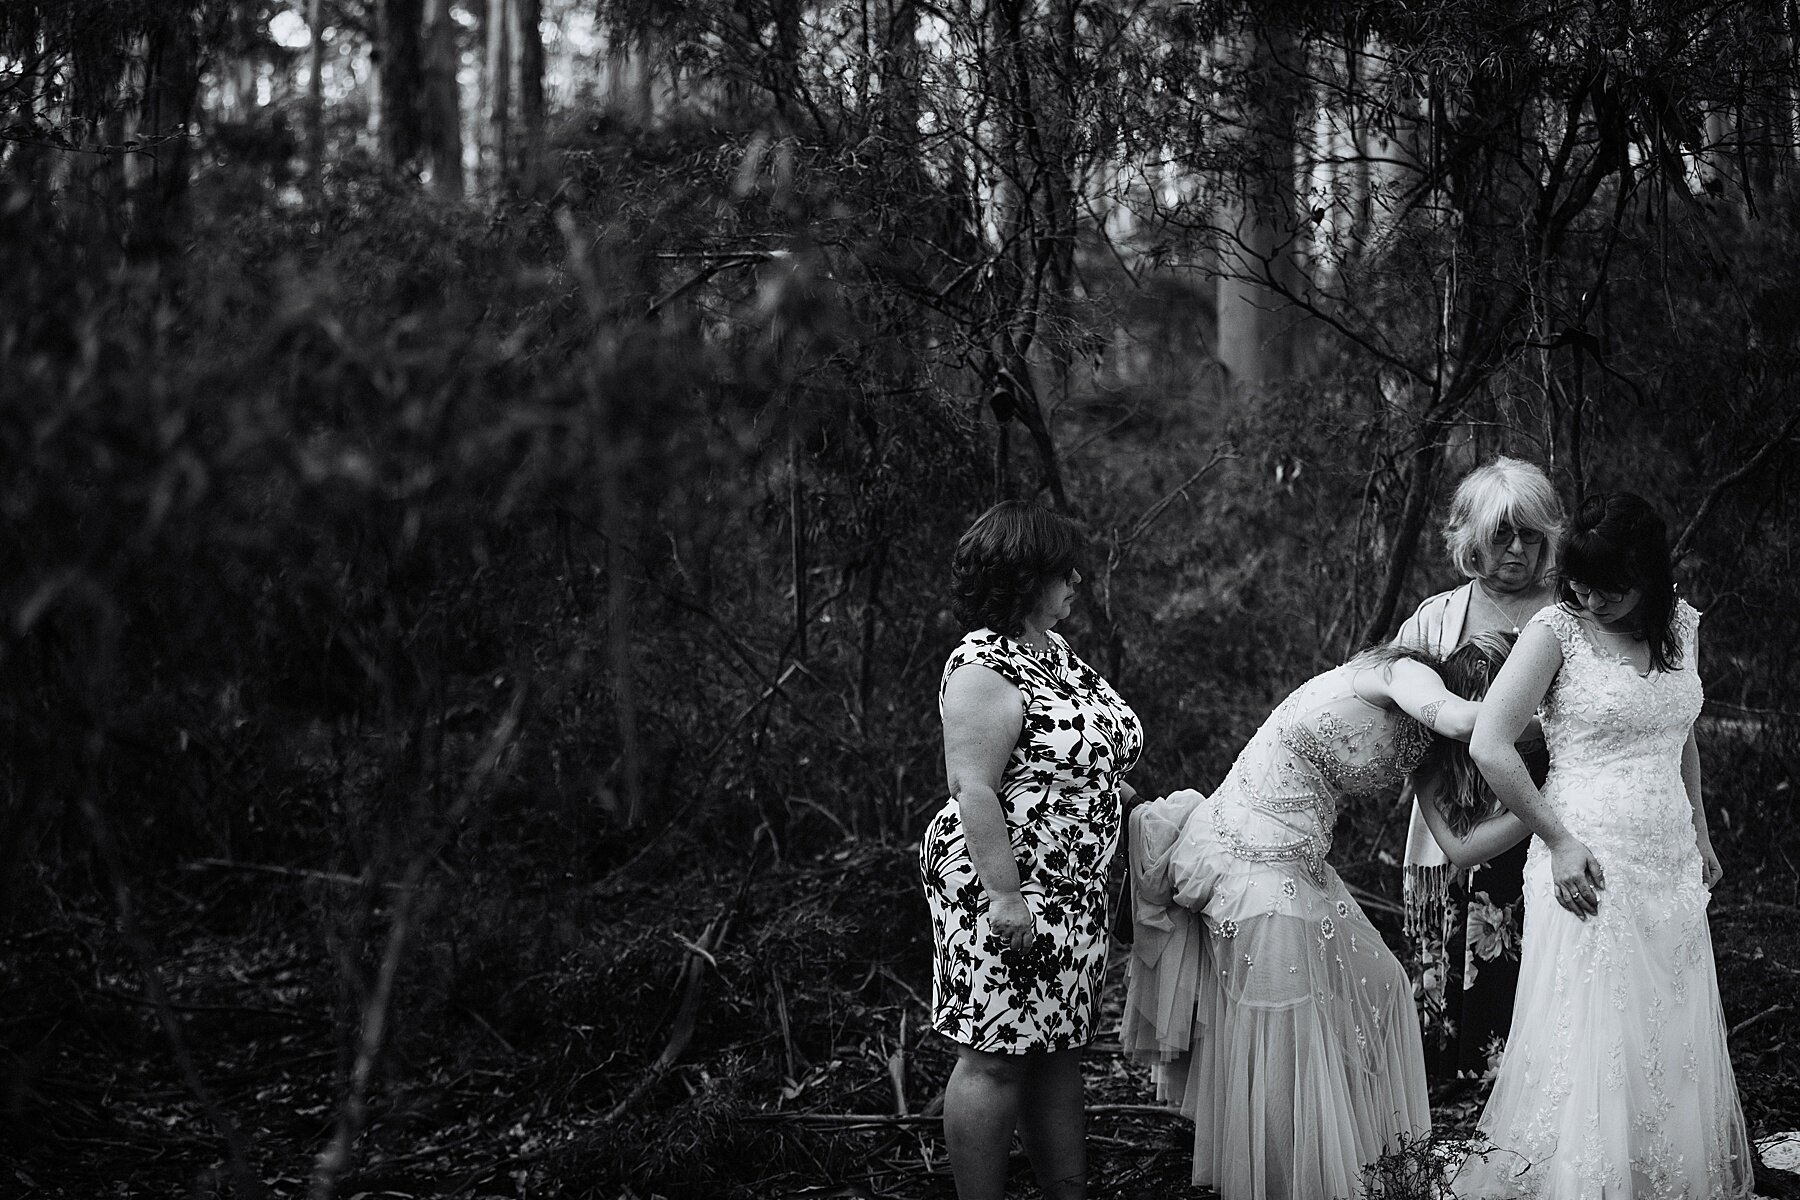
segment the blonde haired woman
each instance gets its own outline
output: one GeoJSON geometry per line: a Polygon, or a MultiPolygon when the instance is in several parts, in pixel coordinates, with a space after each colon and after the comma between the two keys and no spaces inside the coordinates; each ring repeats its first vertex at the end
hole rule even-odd
{"type": "MultiPolygon", "coordinates": [[[[1508,1031],[1518,971],[1521,882],[1525,851],[1522,843],[1484,863],[1470,861],[1464,849],[1448,855],[1433,831],[1445,827],[1441,810],[1428,813],[1414,794],[1405,857],[1407,931],[1419,950],[1420,972],[1416,980],[1429,1072],[1435,1077],[1480,1076],[1487,1072],[1508,1031]]],[[[1545,472],[1527,461],[1501,456],[1470,472],[1457,487],[1442,532],[1449,559],[1468,582],[1428,598],[1403,625],[1395,642],[1443,658],[1486,633],[1515,635],[1536,612],[1554,602],[1558,549],[1567,522],[1561,502],[1545,472]]],[[[1525,750],[1526,763],[1539,780],[1548,761],[1540,745],[1525,750]]]]}

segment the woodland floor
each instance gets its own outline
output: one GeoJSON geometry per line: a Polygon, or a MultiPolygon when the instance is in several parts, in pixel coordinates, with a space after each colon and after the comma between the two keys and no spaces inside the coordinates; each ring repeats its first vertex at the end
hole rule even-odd
{"type": "MultiPolygon", "coordinates": [[[[810,860],[697,867],[710,856],[672,846],[613,872],[601,885],[528,886],[469,873],[440,881],[403,976],[355,1164],[335,1188],[340,1197],[636,1197],[952,1197],[935,1109],[952,1053],[923,1023],[930,972],[909,849],[859,844],[810,860]]],[[[302,1195],[340,1111],[361,997],[344,983],[343,881],[325,874],[190,863],[135,895],[137,913],[192,1067],[184,1072],[113,909],[46,908],[35,930],[0,942],[0,1006],[7,1107],[0,1195],[77,1198],[230,1195],[223,1140],[194,1084],[242,1131],[253,1167],[273,1196],[302,1195]]],[[[1736,1074],[1754,1137],[1800,1128],[1800,910],[1792,896],[1735,896],[1728,880],[1713,907],[1713,926],[1736,1074]]],[[[1105,1035],[1088,1057],[1092,1194],[1130,1200],[1204,1195],[1188,1182],[1191,1129],[1153,1106],[1148,1076],[1105,1035]]],[[[1466,1085],[1433,1095],[1443,1132],[1467,1131],[1482,1097],[1466,1085]]],[[[1800,1198],[1800,1177],[1761,1172],[1759,1192],[1800,1198]]],[[[1116,953],[1107,1000],[1115,1029],[1124,968],[1116,953]]],[[[1017,1195],[1036,1195],[1022,1159],[1016,1163],[1017,1195]]]]}

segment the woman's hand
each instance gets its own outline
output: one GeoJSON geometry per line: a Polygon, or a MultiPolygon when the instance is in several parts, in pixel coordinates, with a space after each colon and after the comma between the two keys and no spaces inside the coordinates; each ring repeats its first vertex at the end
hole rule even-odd
{"type": "Polygon", "coordinates": [[[1020,892],[1016,891],[988,895],[989,926],[992,932],[1007,948],[1021,952],[1031,945],[1035,932],[1035,918],[1020,892]]]}
{"type": "Polygon", "coordinates": [[[1697,842],[1703,867],[1703,886],[1709,891],[1713,889],[1723,876],[1723,868],[1714,850],[1709,837],[1703,837],[1697,842]]]}
{"type": "Polygon", "coordinates": [[[1603,868],[1585,844],[1571,836],[1551,846],[1553,884],[1558,903],[1584,921],[1599,912],[1598,892],[1605,888],[1603,868]]]}

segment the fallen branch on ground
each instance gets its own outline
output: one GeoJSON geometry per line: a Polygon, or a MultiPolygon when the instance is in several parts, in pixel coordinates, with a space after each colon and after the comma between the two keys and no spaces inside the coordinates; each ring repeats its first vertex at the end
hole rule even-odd
{"type": "MultiPolygon", "coordinates": [[[[245,873],[256,873],[337,884],[343,886],[363,886],[366,882],[359,877],[341,873],[257,863],[243,863],[214,858],[202,858],[182,865],[181,870],[192,872],[204,869],[224,870],[245,873]]],[[[399,881],[388,881],[380,885],[390,890],[406,890],[408,885],[399,881]]]]}
{"type": "MultiPolygon", "coordinates": [[[[913,1126],[939,1126],[943,1120],[942,1114],[923,1114],[902,1116],[882,1114],[840,1114],[808,1112],[750,1114],[740,1119],[751,1122],[789,1124],[838,1128],[913,1126]]],[[[1084,1106],[1086,1116],[1143,1116],[1185,1118],[1179,1109],[1159,1104],[1129,1104],[1106,1103],[1084,1106]]]]}
{"type": "Polygon", "coordinates": [[[1770,1006],[1739,1023],[1728,1032],[1728,1039],[1737,1037],[1743,1031],[1769,1017],[1792,1010],[1792,1005],[1778,1003],[1770,1006]]]}
{"type": "Polygon", "coordinates": [[[681,1000],[668,1042],[631,1091],[612,1108],[605,1118],[606,1123],[615,1121],[627,1111],[664,1076],[684,1052],[695,1030],[705,972],[724,940],[735,902],[726,906],[708,925],[697,943],[686,943],[687,953],[682,971],[681,1000]]]}

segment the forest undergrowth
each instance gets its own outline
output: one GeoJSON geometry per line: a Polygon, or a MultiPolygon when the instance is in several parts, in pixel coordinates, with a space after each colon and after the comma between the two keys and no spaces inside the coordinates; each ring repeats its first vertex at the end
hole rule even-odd
{"type": "MultiPolygon", "coordinates": [[[[581,886],[465,865],[446,869],[422,897],[420,939],[430,949],[409,966],[356,1165],[342,1180],[343,1195],[374,1197],[951,1197],[938,1113],[953,1049],[926,1026],[930,951],[912,847],[856,842],[780,861],[765,849],[733,865],[674,832],[595,883],[581,886]]],[[[135,956],[105,908],[62,907],[6,940],[0,973],[12,1070],[4,1193],[66,1198],[227,1194],[228,1166],[195,1080],[240,1129],[269,1195],[300,1195],[336,1118],[346,1049],[333,1028],[345,1004],[328,915],[357,879],[244,863],[197,860],[148,882],[133,902],[190,1062],[178,1065],[135,956]]],[[[1800,928],[1792,896],[1750,895],[1728,877],[1712,909],[1726,1019],[1746,1116],[1756,1137],[1792,1129],[1800,1109],[1800,928]]],[[[1188,1184],[1192,1126],[1155,1104],[1149,1073],[1117,1052],[1124,948],[1115,944],[1100,1038],[1087,1057],[1094,1194],[1132,1199],[1206,1194],[1188,1184]]],[[[1484,1087],[1463,1083],[1433,1094],[1440,1139],[1469,1133],[1484,1087]]],[[[1433,1196],[1417,1173],[1428,1146],[1372,1196],[1433,1196]]],[[[1763,1195],[1800,1195],[1765,1170],[1763,1195]]],[[[1021,1196],[1035,1194],[1022,1157],[1014,1170],[1021,1196]]],[[[1392,919],[1376,914],[1385,935],[1399,945],[1392,919]]]]}

